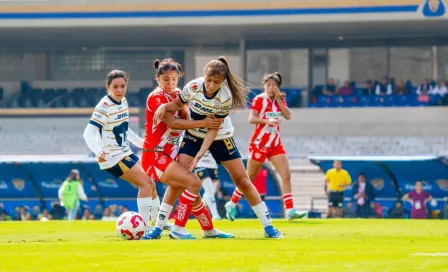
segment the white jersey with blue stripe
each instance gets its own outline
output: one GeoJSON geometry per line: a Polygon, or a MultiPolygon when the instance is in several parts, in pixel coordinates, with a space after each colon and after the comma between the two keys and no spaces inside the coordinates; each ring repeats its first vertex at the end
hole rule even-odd
{"type": "Polygon", "coordinates": [[[127,141],[127,136],[129,124],[129,115],[128,104],[126,98],[123,98],[121,102],[114,101],[110,96],[107,95],[102,98],[95,108],[89,123],[99,128],[100,138],[100,145],[102,150],[108,153],[106,161],[99,163],[101,169],[107,169],[112,167],[125,157],[132,154],[130,147],[127,141]]]}
{"type": "Polygon", "coordinates": [[[198,163],[196,167],[199,168],[216,169],[218,168],[217,164],[210,152],[211,151],[207,151],[198,163]]]}
{"type": "MultiPolygon", "coordinates": [[[[232,104],[232,96],[228,87],[223,83],[220,89],[210,98],[205,95],[204,77],[200,77],[187,83],[179,95],[179,98],[181,102],[188,105],[190,112],[190,118],[194,120],[200,120],[204,119],[208,116],[213,115],[218,118],[225,118],[222,129],[219,130],[215,140],[220,140],[232,137],[234,131],[229,115],[232,104]]],[[[208,129],[204,128],[198,128],[194,129],[189,129],[188,132],[192,135],[199,138],[205,138],[208,129]]]]}

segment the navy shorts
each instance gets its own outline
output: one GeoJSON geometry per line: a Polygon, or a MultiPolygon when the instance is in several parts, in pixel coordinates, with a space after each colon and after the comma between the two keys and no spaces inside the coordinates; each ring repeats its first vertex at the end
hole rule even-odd
{"type": "Polygon", "coordinates": [[[207,169],[212,180],[216,180],[220,179],[218,177],[218,171],[217,167],[216,169],[211,168],[207,168],[207,169]]]}
{"type": "MultiPolygon", "coordinates": [[[[241,158],[239,151],[232,137],[219,140],[215,140],[211,145],[209,149],[210,152],[217,164],[221,164],[221,162],[226,161],[237,159],[241,158]]],[[[185,154],[195,158],[200,149],[203,141],[203,139],[194,136],[186,132],[183,138],[179,152],[179,154],[185,154]]]]}
{"type": "Polygon", "coordinates": [[[193,171],[193,173],[197,175],[201,180],[203,180],[209,177],[211,178],[209,173],[208,169],[200,167],[199,168],[195,168],[193,171]]]}
{"type": "Polygon", "coordinates": [[[118,178],[125,174],[126,173],[138,162],[139,158],[135,154],[131,154],[131,155],[125,157],[115,165],[112,167],[104,170],[111,174],[115,177],[118,178]]]}

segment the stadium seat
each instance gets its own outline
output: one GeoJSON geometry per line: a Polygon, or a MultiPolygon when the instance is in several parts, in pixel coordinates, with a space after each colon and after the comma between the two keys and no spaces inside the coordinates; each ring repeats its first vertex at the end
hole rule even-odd
{"type": "Polygon", "coordinates": [[[396,101],[396,105],[399,106],[403,107],[406,106],[410,106],[410,101],[411,97],[407,95],[400,95],[395,97],[396,101]]]}
{"type": "Polygon", "coordinates": [[[371,98],[370,96],[366,96],[362,95],[357,97],[358,103],[357,105],[361,107],[367,107],[371,105],[371,98]]]}

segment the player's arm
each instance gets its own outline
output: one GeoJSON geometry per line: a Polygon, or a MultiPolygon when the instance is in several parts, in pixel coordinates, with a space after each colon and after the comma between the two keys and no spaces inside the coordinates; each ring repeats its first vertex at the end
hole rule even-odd
{"type": "Polygon", "coordinates": [[[102,147],[98,144],[99,142],[97,136],[98,133],[100,136],[104,125],[107,124],[109,113],[108,115],[107,105],[102,105],[99,103],[95,108],[91,118],[90,118],[89,122],[84,131],[83,136],[86,143],[89,148],[97,157],[99,162],[102,162],[106,160],[106,152],[102,151],[102,147]]]}
{"type": "Polygon", "coordinates": [[[143,146],[144,140],[134,132],[130,129],[128,129],[127,135],[127,139],[134,145],[141,149],[143,148],[143,146]]]}
{"type": "Polygon", "coordinates": [[[409,195],[410,194],[406,194],[402,196],[402,200],[405,201],[411,201],[411,199],[409,195]]]}
{"type": "Polygon", "coordinates": [[[78,184],[77,191],[79,198],[84,201],[88,201],[87,195],[86,195],[82,184],[78,184]]]}
{"type": "Polygon", "coordinates": [[[222,124],[224,119],[220,119],[212,117],[208,117],[202,120],[188,120],[175,118],[172,113],[168,112],[164,112],[166,113],[163,115],[161,120],[172,129],[180,130],[184,130],[198,128],[218,129],[220,128],[222,124]]]}
{"type": "Polygon", "coordinates": [[[431,201],[432,201],[432,197],[429,193],[427,198],[425,198],[425,203],[431,201]]]}
{"type": "Polygon", "coordinates": [[[202,143],[201,147],[199,151],[190,165],[189,171],[190,170],[191,171],[195,168],[197,164],[207,151],[208,150],[215,139],[218,133],[218,130],[216,129],[208,129],[208,131],[202,143]]]}

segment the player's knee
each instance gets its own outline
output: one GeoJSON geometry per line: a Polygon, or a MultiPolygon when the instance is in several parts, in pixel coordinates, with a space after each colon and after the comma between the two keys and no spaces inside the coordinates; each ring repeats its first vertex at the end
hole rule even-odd
{"type": "Polygon", "coordinates": [[[189,185],[187,189],[193,193],[197,194],[200,192],[201,188],[201,181],[197,176],[193,174],[190,174],[188,175],[189,179],[189,185]]]}
{"type": "Polygon", "coordinates": [[[143,180],[139,186],[140,190],[147,192],[151,192],[152,193],[155,187],[154,181],[150,178],[150,177],[146,176],[140,180],[143,180]]]}
{"type": "Polygon", "coordinates": [[[242,191],[244,192],[248,190],[250,190],[251,187],[253,187],[253,185],[249,178],[250,177],[245,176],[241,176],[241,177],[235,179],[234,182],[237,187],[242,191]]]}

